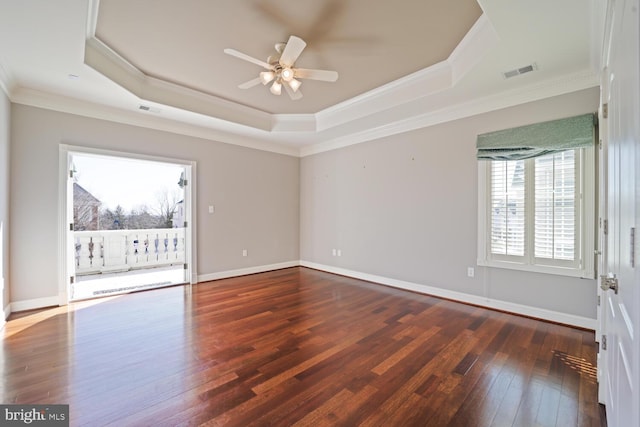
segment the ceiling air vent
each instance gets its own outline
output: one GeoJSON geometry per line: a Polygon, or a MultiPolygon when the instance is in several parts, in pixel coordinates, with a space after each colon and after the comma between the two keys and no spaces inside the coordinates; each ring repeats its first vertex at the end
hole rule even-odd
{"type": "Polygon", "coordinates": [[[139,109],[143,111],[146,111],[154,113],[159,113],[161,110],[158,108],[146,105],[141,104],[140,106],[139,104],[139,109]]]}
{"type": "Polygon", "coordinates": [[[513,77],[537,70],[537,65],[534,63],[523,67],[508,71],[504,72],[503,73],[505,79],[511,78],[513,77]]]}

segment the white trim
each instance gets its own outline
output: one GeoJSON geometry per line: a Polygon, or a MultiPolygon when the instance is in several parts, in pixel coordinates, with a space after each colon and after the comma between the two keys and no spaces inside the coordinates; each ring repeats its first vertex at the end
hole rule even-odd
{"type": "Polygon", "coordinates": [[[498,36],[488,18],[483,13],[449,57],[444,61],[394,81],[314,114],[305,114],[303,120],[298,115],[272,114],[213,95],[153,77],[145,74],[95,36],[97,2],[93,1],[88,9],[84,63],[96,70],[141,99],[149,100],[193,112],[216,117],[234,123],[266,131],[311,131],[328,129],[362,117],[381,112],[435,92],[452,87],[457,80],[471,69],[498,41],[498,36]]]}
{"type": "Polygon", "coordinates": [[[443,61],[432,66],[418,71],[400,79],[388,83],[370,91],[316,113],[316,117],[318,130],[325,130],[388,110],[445,89],[451,88],[453,84],[452,79],[452,70],[449,63],[443,61]]]}
{"type": "Polygon", "coordinates": [[[227,278],[260,273],[275,270],[299,266],[301,261],[295,260],[296,261],[291,261],[273,264],[250,267],[240,269],[223,271],[214,273],[203,274],[198,276],[198,283],[199,283],[227,278]]]}
{"type": "Polygon", "coordinates": [[[67,217],[66,206],[67,196],[67,186],[68,156],[74,154],[104,156],[172,164],[186,168],[189,194],[187,198],[188,203],[187,210],[190,214],[186,231],[190,244],[185,250],[185,258],[187,265],[187,280],[189,284],[197,284],[197,247],[196,184],[196,162],[189,160],[152,155],[94,148],[60,143],[59,148],[59,216],[59,251],[58,258],[60,271],[58,285],[59,299],[63,304],[67,304],[69,300],[67,278],[71,276],[67,266],[63,261],[67,258],[66,252],[69,245],[67,235],[68,235],[66,223],[67,217]]]}
{"type": "MultiPolygon", "coordinates": [[[[131,93],[129,104],[103,105],[94,102],[17,86],[6,64],[0,59],[0,85],[7,94],[11,102],[185,135],[266,151],[301,157],[339,148],[508,107],[599,86],[599,71],[589,67],[574,73],[509,91],[446,105],[446,101],[433,104],[428,95],[453,88],[463,75],[471,71],[481,58],[500,41],[497,32],[485,14],[480,17],[447,59],[435,65],[313,114],[272,114],[208,94],[147,76],[94,37],[99,0],[88,0],[87,23],[85,37],[87,62],[106,69],[106,74],[116,80],[131,93]],[[153,108],[148,112],[139,111],[141,101],[153,108]]],[[[595,0],[591,0],[594,16],[602,9],[595,0]]]]}
{"type": "Polygon", "coordinates": [[[130,109],[119,108],[26,88],[20,88],[11,92],[10,100],[14,103],[20,104],[87,117],[163,131],[215,141],[271,152],[293,156],[298,156],[299,152],[297,148],[266,140],[267,132],[263,132],[249,128],[242,129],[238,126],[232,129],[229,125],[222,120],[212,117],[197,116],[194,120],[201,120],[197,123],[190,123],[186,121],[177,120],[163,114],[170,107],[160,106],[163,110],[159,113],[144,112],[138,109],[139,103],[132,104],[130,109]]]}
{"type": "Polygon", "coordinates": [[[435,111],[428,111],[421,114],[393,121],[388,112],[385,117],[376,117],[361,130],[343,134],[337,137],[323,140],[318,143],[302,146],[299,153],[300,157],[304,157],[346,147],[413,130],[432,126],[489,112],[586,89],[594,88],[599,85],[597,78],[591,71],[584,71],[535,84],[493,94],[482,98],[478,98],[464,103],[452,105],[435,111]]]}
{"type": "Polygon", "coordinates": [[[136,96],[143,100],[151,101],[197,113],[219,118],[231,122],[267,131],[271,128],[271,114],[190,88],[156,78],[145,74],[97,38],[91,37],[86,40],[84,63],[136,96]]]}
{"type": "MultiPolygon", "coordinates": [[[[396,117],[387,112],[367,117],[351,130],[336,137],[325,137],[322,132],[308,131],[284,132],[269,132],[229,123],[214,117],[188,115],[184,112],[180,113],[181,119],[175,119],[178,110],[170,107],[159,105],[160,113],[141,112],[135,102],[128,110],[26,88],[13,89],[9,96],[11,102],[56,111],[184,135],[265,151],[297,157],[304,157],[422,128],[436,125],[497,110],[586,89],[597,87],[600,83],[591,71],[583,71],[551,80],[499,93],[432,111],[426,111],[420,99],[406,105],[410,111],[415,110],[423,112],[413,116],[396,117]]],[[[308,115],[296,116],[296,128],[307,127],[308,115]]]]}
{"type": "MultiPolygon", "coordinates": [[[[405,281],[351,270],[302,260],[291,261],[199,275],[197,279],[198,283],[265,272],[287,268],[301,266],[384,285],[470,304],[568,325],[591,330],[595,330],[596,324],[596,319],[588,318],[510,302],[483,297],[405,281]]],[[[7,313],[60,305],[58,297],[41,298],[14,302],[5,308],[5,316],[9,317],[7,313]]]]}
{"type": "Polygon", "coordinates": [[[70,273],[69,263],[70,263],[68,251],[71,244],[69,240],[68,221],[68,209],[69,197],[74,197],[68,194],[69,164],[69,151],[66,145],[60,143],[58,151],[59,162],[58,167],[58,251],[57,255],[58,277],[58,293],[57,300],[63,304],[67,304],[70,299],[68,294],[70,273]]]}
{"type": "Polygon", "coordinates": [[[597,213],[598,207],[596,201],[598,173],[597,155],[599,135],[595,135],[594,146],[589,149],[584,150],[580,150],[581,161],[580,165],[581,171],[581,216],[580,220],[583,231],[580,256],[582,261],[583,278],[597,279],[597,274],[596,251],[598,247],[597,240],[597,213]]]}
{"type": "MultiPolygon", "coordinates": [[[[12,76],[5,66],[4,67],[1,61],[0,62],[0,89],[3,90],[6,95],[10,98],[10,95],[13,84],[14,85],[12,76]]],[[[2,59],[0,56],[0,61],[2,59]]]]}
{"type": "MultiPolygon", "coordinates": [[[[533,254],[533,229],[525,231],[525,245],[531,245],[523,256],[506,255],[506,256],[491,254],[489,246],[490,222],[491,218],[488,214],[490,189],[490,161],[484,160],[478,160],[478,184],[477,265],[486,267],[499,268],[589,279],[596,279],[594,251],[596,247],[595,238],[595,184],[596,180],[595,147],[592,146],[577,150],[576,158],[577,166],[576,190],[578,199],[579,215],[576,224],[576,229],[580,230],[578,238],[577,255],[578,259],[570,265],[562,261],[536,259],[533,254]]],[[[525,163],[525,174],[532,176],[524,181],[528,187],[525,192],[528,196],[527,204],[533,207],[533,172],[530,158],[525,163]]],[[[532,212],[526,211],[525,227],[533,228],[533,221],[529,221],[532,212]]]]}
{"type": "Polygon", "coordinates": [[[62,305],[59,296],[55,296],[53,297],[45,297],[26,300],[19,301],[15,301],[10,304],[10,313],[16,312],[37,309],[48,307],[58,306],[62,305]]]}
{"type": "Polygon", "coordinates": [[[197,172],[196,168],[197,164],[195,161],[191,161],[187,164],[183,164],[186,170],[187,186],[188,191],[185,191],[188,206],[186,206],[187,210],[190,214],[186,231],[189,236],[190,245],[186,248],[188,252],[185,259],[189,261],[187,272],[189,284],[196,284],[197,282],[197,222],[197,172]]]}
{"type": "Polygon", "coordinates": [[[5,324],[7,319],[8,319],[12,312],[11,307],[11,303],[8,303],[3,309],[3,315],[4,315],[2,319],[2,327],[5,324]]]}
{"type": "Polygon", "coordinates": [[[272,114],[271,117],[272,122],[270,131],[275,132],[315,132],[317,129],[317,124],[316,115],[312,114],[272,114]]]}
{"type": "Polygon", "coordinates": [[[85,36],[87,40],[88,39],[95,36],[97,24],[99,10],[99,6],[100,0],[88,0],[87,2],[88,4],[87,24],[85,36]]]}
{"type": "Polygon", "coordinates": [[[510,302],[448,290],[436,287],[414,283],[376,275],[301,260],[299,265],[306,267],[355,278],[393,287],[461,302],[512,313],[592,330],[595,330],[596,320],[588,318],[510,302]]]}
{"type": "Polygon", "coordinates": [[[452,81],[454,85],[469,71],[482,60],[486,53],[496,45],[499,41],[499,36],[490,22],[487,16],[483,13],[462,40],[448,57],[447,62],[451,65],[452,73],[452,81]]]}

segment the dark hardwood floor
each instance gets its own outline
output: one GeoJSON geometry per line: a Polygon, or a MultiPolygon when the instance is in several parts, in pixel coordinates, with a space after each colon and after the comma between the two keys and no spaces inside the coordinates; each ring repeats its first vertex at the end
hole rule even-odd
{"type": "Polygon", "coordinates": [[[0,356],[2,374],[1,403],[69,403],[71,425],[156,426],[200,425],[217,426],[339,426],[601,426],[596,379],[594,333],[408,292],[304,268],[295,268],[189,286],[179,286],[84,302],[62,307],[15,315],[6,323],[0,356]]]}

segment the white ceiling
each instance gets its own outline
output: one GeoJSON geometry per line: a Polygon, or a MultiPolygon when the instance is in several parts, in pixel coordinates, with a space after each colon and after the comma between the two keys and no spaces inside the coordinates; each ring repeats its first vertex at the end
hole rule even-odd
{"type": "Polygon", "coordinates": [[[394,0],[297,0],[208,1],[132,0],[0,0],[0,84],[14,102],[162,129],[294,155],[303,155],[360,142],[422,126],[598,85],[603,0],[394,0]],[[341,77],[334,83],[303,80],[304,99],[296,101],[272,95],[262,84],[243,91],[236,86],[257,76],[261,67],[224,54],[222,49],[230,47],[262,60],[274,53],[273,44],[285,41],[293,33],[309,43],[296,66],[337,70],[341,77]],[[536,71],[505,80],[503,72],[535,63],[536,71]],[[151,111],[139,110],[142,104],[151,111]]]}

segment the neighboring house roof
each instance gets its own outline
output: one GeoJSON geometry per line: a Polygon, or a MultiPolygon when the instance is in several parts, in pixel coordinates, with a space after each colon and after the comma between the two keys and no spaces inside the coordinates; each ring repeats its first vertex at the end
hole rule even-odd
{"type": "Polygon", "coordinates": [[[80,201],[80,200],[84,203],[88,203],[97,205],[101,205],[101,201],[94,196],[80,185],[74,182],[73,187],[73,193],[74,201],[80,201]]]}

